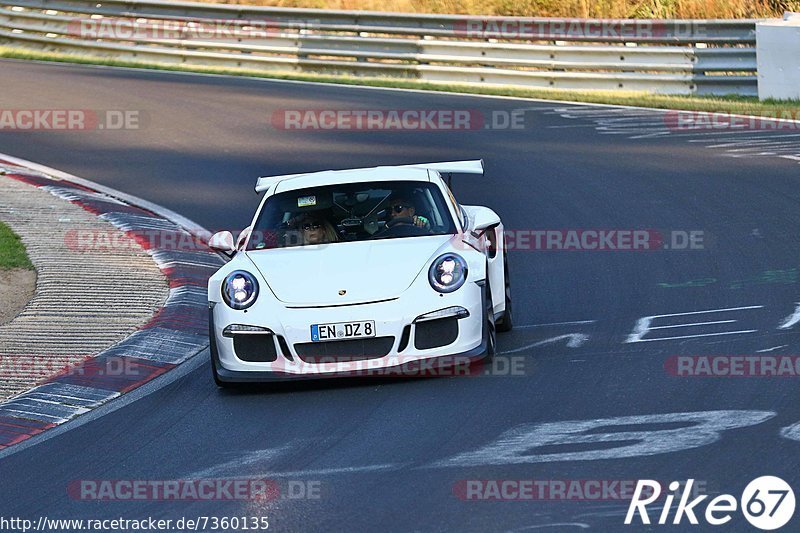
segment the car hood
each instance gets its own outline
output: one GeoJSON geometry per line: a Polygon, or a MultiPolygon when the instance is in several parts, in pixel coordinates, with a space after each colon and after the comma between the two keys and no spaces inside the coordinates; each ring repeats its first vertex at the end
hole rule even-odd
{"type": "Polygon", "coordinates": [[[452,235],[389,239],[276,249],[246,252],[248,257],[255,265],[278,300],[293,306],[317,306],[351,304],[396,298],[409,287],[439,248],[452,239],[452,235]]]}

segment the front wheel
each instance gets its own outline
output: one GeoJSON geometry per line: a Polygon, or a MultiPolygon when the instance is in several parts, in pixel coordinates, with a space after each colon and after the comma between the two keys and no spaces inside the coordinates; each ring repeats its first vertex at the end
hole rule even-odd
{"type": "Polygon", "coordinates": [[[486,328],[487,336],[486,352],[485,353],[484,361],[489,361],[496,354],[497,340],[497,328],[495,322],[489,281],[487,276],[485,288],[484,328],[486,328]]]}
{"type": "Polygon", "coordinates": [[[214,328],[214,321],[213,312],[209,309],[209,341],[210,361],[213,379],[216,385],[221,388],[232,388],[234,384],[222,381],[219,376],[216,364],[216,360],[218,357],[216,338],[214,328]]]}
{"type": "Polygon", "coordinates": [[[226,388],[231,384],[221,381],[217,371],[216,364],[212,358],[211,363],[212,375],[216,385],[221,388],[226,388]]]}
{"type": "Polygon", "coordinates": [[[507,256],[504,251],[503,261],[504,263],[504,283],[505,287],[504,291],[505,307],[503,314],[498,320],[496,326],[498,332],[510,332],[513,328],[513,321],[511,289],[509,270],[507,256]]]}

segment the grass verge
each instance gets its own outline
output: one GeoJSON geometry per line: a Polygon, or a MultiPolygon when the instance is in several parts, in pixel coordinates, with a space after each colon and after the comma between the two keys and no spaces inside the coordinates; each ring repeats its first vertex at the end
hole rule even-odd
{"type": "Polygon", "coordinates": [[[5,58],[125,67],[167,71],[190,72],[260,78],[319,82],[349,85],[412,89],[432,91],[542,99],[575,102],[636,106],[653,108],[687,110],[787,118],[797,118],[800,113],[800,100],[780,101],[771,100],[759,101],[757,97],[733,96],[698,96],[662,95],[629,91],[594,91],[524,88],[505,86],[489,86],[473,84],[436,83],[417,80],[392,78],[339,76],[320,74],[253,70],[249,69],[194,66],[127,61],[92,56],[45,52],[0,46],[0,58],[5,58]]]}
{"type": "Polygon", "coordinates": [[[583,0],[200,0],[205,2],[269,6],[421,13],[491,15],[508,16],[590,18],[743,18],[781,16],[784,10],[800,10],[800,0],[606,0],[590,2],[583,0]]]}
{"type": "Polygon", "coordinates": [[[31,270],[34,268],[27,255],[25,248],[20,239],[8,226],[0,222],[0,269],[21,268],[31,270]]]}

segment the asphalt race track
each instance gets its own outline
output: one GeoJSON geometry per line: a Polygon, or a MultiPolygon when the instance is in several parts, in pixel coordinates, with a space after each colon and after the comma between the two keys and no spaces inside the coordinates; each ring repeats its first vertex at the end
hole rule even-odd
{"type": "MultiPolygon", "coordinates": [[[[138,131],[0,131],[0,150],[102,183],[168,207],[210,229],[246,227],[260,198],[253,192],[256,176],[328,169],[478,158],[486,159],[487,176],[456,178],[453,190],[462,203],[492,206],[510,230],[658,230],[670,245],[673,232],[702,231],[702,249],[639,251],[514,251],[510,254],[517,329],[500,337],[495,375],[350,381],[230,392],[215,388],[208,363],[157,391],[112,413],[0,460],[2,515],[59,518],[169,518],[265,514],[278,531],[514,531],[643,530],[622,524],[628,504],[615,498],[524,501],[474,501],[463,496],[468,480],[700,480],[708,493],[740,495],[749,481],[763,475],[779,476],[800,490],[800,409],[798,377],[678,377],[668,371],[675,355],[799,355],[800,325],[793,317],[800,298],[799,239],[800,165],[782,154],[800,153],[790,136],[780,138],[781,151],[731,152],[719,146],[720,131],[710,144],[701,135],[664,131],[662,113],[550,103],[4,61],[0,63],[0,108],[134,110],[144,119],[138,131]],[[271,124],[272,114],[287,109],[477,110],[487,118],[523,113],[523,127],[458,131],[356,131],[280,130],[271,124]],[[285,497],[269,501],[79,501],[66,492],[74,480],[161,480],[247,477],[274,479],[285,497]],[[656,126],[658,134],[644,135],[608,128],[608,123],[656,126]],[[319,489],[319,497],[288,497],[289,483],[319,489]]],[[[739,133],[739,137],[760,145],[785,132],[739,133]]],[[[723,529],[749,531],[750,526],[740,513],[723,529]]]]}

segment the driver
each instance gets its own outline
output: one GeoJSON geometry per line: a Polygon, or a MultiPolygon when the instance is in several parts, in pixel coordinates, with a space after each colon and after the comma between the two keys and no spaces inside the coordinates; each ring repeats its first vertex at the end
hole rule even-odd
{"type": "Polygon", "coordinates": [[[403,197],[399,197],[389,202],[389,213],[390,221],[394,221],[395,224],[408,224],[427,229],[430,229],[430,221],[425,217],[420,215],[416,215],[416,209],[414,203],[407,198],[403,197]]]}

